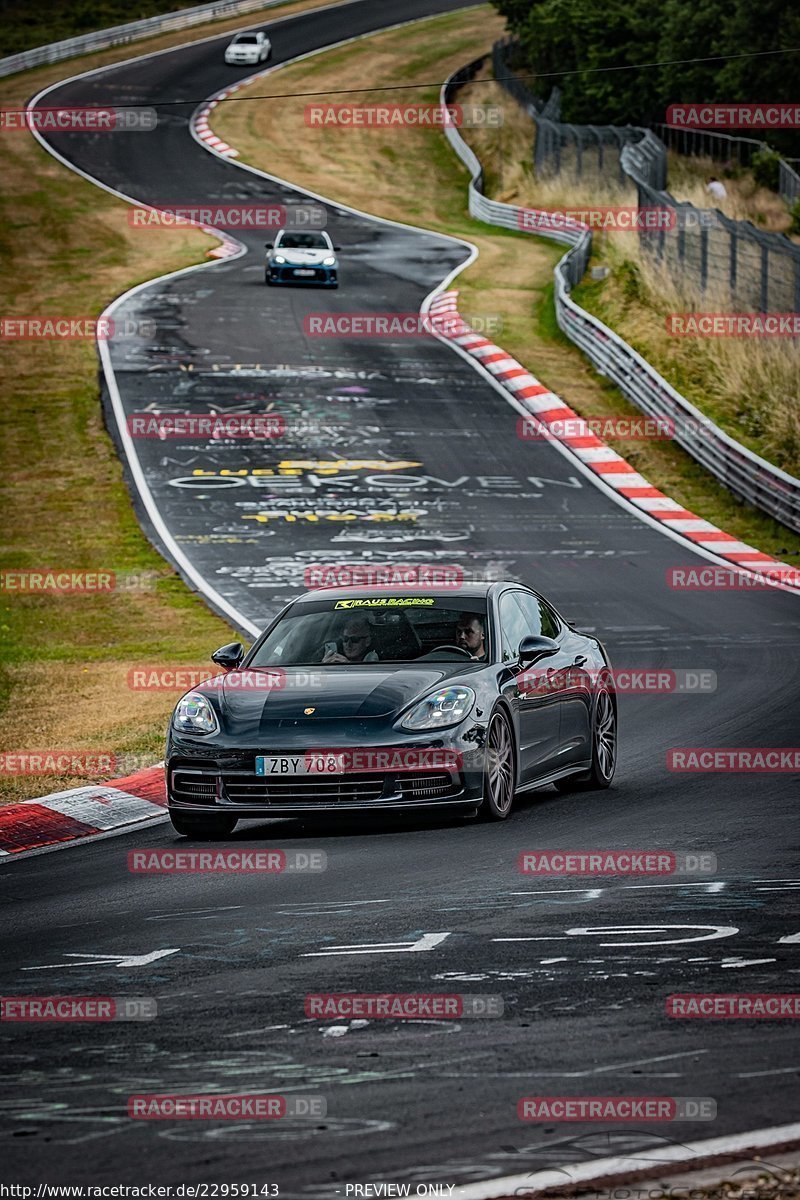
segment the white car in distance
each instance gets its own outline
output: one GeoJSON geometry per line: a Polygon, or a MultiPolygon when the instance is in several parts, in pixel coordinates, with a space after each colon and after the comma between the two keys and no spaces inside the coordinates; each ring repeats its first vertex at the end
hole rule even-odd
{"type": "Polygon", "coordinates": [[[266,61],[271,56],[271,41],[262,31],[236,34],[225,50],[225,63],[231,65],[251,65],[266,61]]]}

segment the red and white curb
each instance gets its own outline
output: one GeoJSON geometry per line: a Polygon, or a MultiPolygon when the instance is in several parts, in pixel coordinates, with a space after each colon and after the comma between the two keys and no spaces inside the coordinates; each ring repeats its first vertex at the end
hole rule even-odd
{"type": "Polygon", "coordinates": [[[781,579],[794,586],[800,585],[800,571],[739,540],[688,510],[655,487],[610,446],[594,434],[583,419],[504,350],[470,328],[458,314],[456,289],[440,293],[432,299],[429,308],[432,326],[440,336],[452,341],[473,357],[539,421],[549,429],[544,436],[556,439],[580,460],[582,464],[631,504],[696,546],[708,551],[741,569],[761,574],[768,573],[770,580],[781,579]]]}
{"type": "Polygon", "coordinates": [[[75,788],[0,808],[0,859],[6,859],[22,853],[93,837],[163,816],[166,804],[164,766],[154,766],[104,784],[75,788]]]}
{"type": "Polygon", "coordinates": [[[223,101],[241,88],[242,84],[234,84],[218,94],[216,98],[205,103],[194,115],[190,123],[199,139],[215,150],[219,154],[229,158],[237,157],[239,152],[214,134],[209,125],[209,116],[219,101],[223,101]]]}

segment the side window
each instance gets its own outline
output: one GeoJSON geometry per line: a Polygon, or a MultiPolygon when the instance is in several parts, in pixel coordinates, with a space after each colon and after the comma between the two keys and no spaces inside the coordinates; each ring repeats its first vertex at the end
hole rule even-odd
{"type": "Polygon", "coordinates": [[[545,603],[540,600],[539,605],[541,615],[542,633],[544,635],[556,639],[561,631],[561,623],[558,619],[554,611],[545,603]]]}
{"type": "Polygon", "coordinates": [[[524,615],[515,597],[515,593],[507,592],[501,598],[499,606],[499,616],[502,642],[501,653],[502,661],[508,662],[517,660],[520,642],[530,632],[524,615]]]}
{"type": "Polygon", "coordinates": [[[524,614],[526,621],[526,633],[534,635],[541,635],[555,639],[558,635],[560,626],[555,615],[548,605],[534,596],[527,593],[518,592],[514,594],[524,614]]]}

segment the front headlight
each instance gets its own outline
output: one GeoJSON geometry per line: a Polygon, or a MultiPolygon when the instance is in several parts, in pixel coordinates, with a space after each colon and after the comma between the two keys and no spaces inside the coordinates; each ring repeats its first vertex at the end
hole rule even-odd
{"type": "Polygon", "coordinates": [[[336,262],[335,256],[329,256],[324,259],[322,265],[329,266],[334,266],[336,262]]]}
{"type": "Polygon", "coordinates": [[[213,708],[205,696],[196,692],[190,692],[179,701],[174,711],[172,721],[174,728],[181,732],[200,734],[209,734],[219,732],[219,724],[213,708]]]}
{"type": "Polygon", "coordinates": [[[274,262],[278,264],[284,264],[286,261],[285,257],[279,254],[274,256],[274,262]]]}
{"type": "Polygon", "coordinates": [[[439,729],[458,724],[468,715],[475,701],[475,694],[473,690],[463,685],[443,688],[429,695],[412,708],[401,723],[401,728],[418,731],[439,729]]]}

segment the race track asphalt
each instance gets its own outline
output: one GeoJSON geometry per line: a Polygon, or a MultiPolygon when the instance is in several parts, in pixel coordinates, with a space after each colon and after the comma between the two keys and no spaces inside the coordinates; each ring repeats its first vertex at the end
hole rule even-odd
{"type": "MultiPolygon", "coordinates": [[[[544,591],[570,620],[603,638],[616,665],[715,671],[715,692],[622,696],[619,776],[611,792],[561,797],[549,788],[525,800],[504,825],[274,822],[241,827],[224,845],[325,850],[325,872],[293,875],[132,875],[127,851],[180,844],[167,825],[4,865],[3,994],[74,993],[157,997],[156,1022],[76,1026],[5,1024],[0,1032],[7,1087],[2,1135],[8,1176],[23,1182],[274,1182],[285,1196],[343,1195],[344,1183],[369,1179],[460,1184],[601,1154],[776,1125],[797,1111],[799,1065],[791,1021],[681,1021],[665,1016],[665,997],[674,992],[789,992],[797,985],[797,915],[797,775],[675,774],[665,767],[670,746],[796,746],[798,598],[774,590],[697,592],[671,590],[666,572],[704,560],[617,505],[551,445],[516,438],[517,414],[470,364],[436,340],[311,339],[303,318],[316,312],[416,311],[427,293],[468,254],[463,244],[369,220],[332,206],[327,225],[342,249],[342,285],[337,292],[263,287],[262,234],[242,235],[247,253],[145,288],[115,316],[156,321],[155,337],[112,341],[111,351],[125,411],[276,411],[319,428],[278,445],[136,442],[143,469],[162,518],[198,573],[257,628],[302,585],[307,565],[343,561],[440,562],[517,578],[544,591]],[[516,871],[521,849],[595,847],[714,852],[717,873],[688,880],[529,878],[516,871]],[[328,1117],[267,1122],[143,1122],[125,1115],[131,1093],[277,1091],[325,1096],[328,1117]],[[517,1099],[535,1094],[715,1097],[717,1120],[638,1126],[524,1124],[516,1118],[517,1099]],[[306,993],[345,991],[498,994],[505,1005],[503,1018],[453,1021],[374,1020],[364,1026],[305,1018],[306,993]],[[118,966],[117,960],[176,950],[148,963],[118,966]],[[448,934],[426,949],[409,949],[426,933],[448,934]]],[[[222,37],[66,83],[45,98],[46,105],[152,103],[162,119],[151,134],[52,137],[56,149],[87,174],[145,203],[304,199],[301,194],[215,158],[190,137],[188,108],[167,101],[204,98],[246,72],[222,63],[222,37]]],[[[275,61],[455,3],[363,1],[283,21],[274,28],[275,61]]]]}

